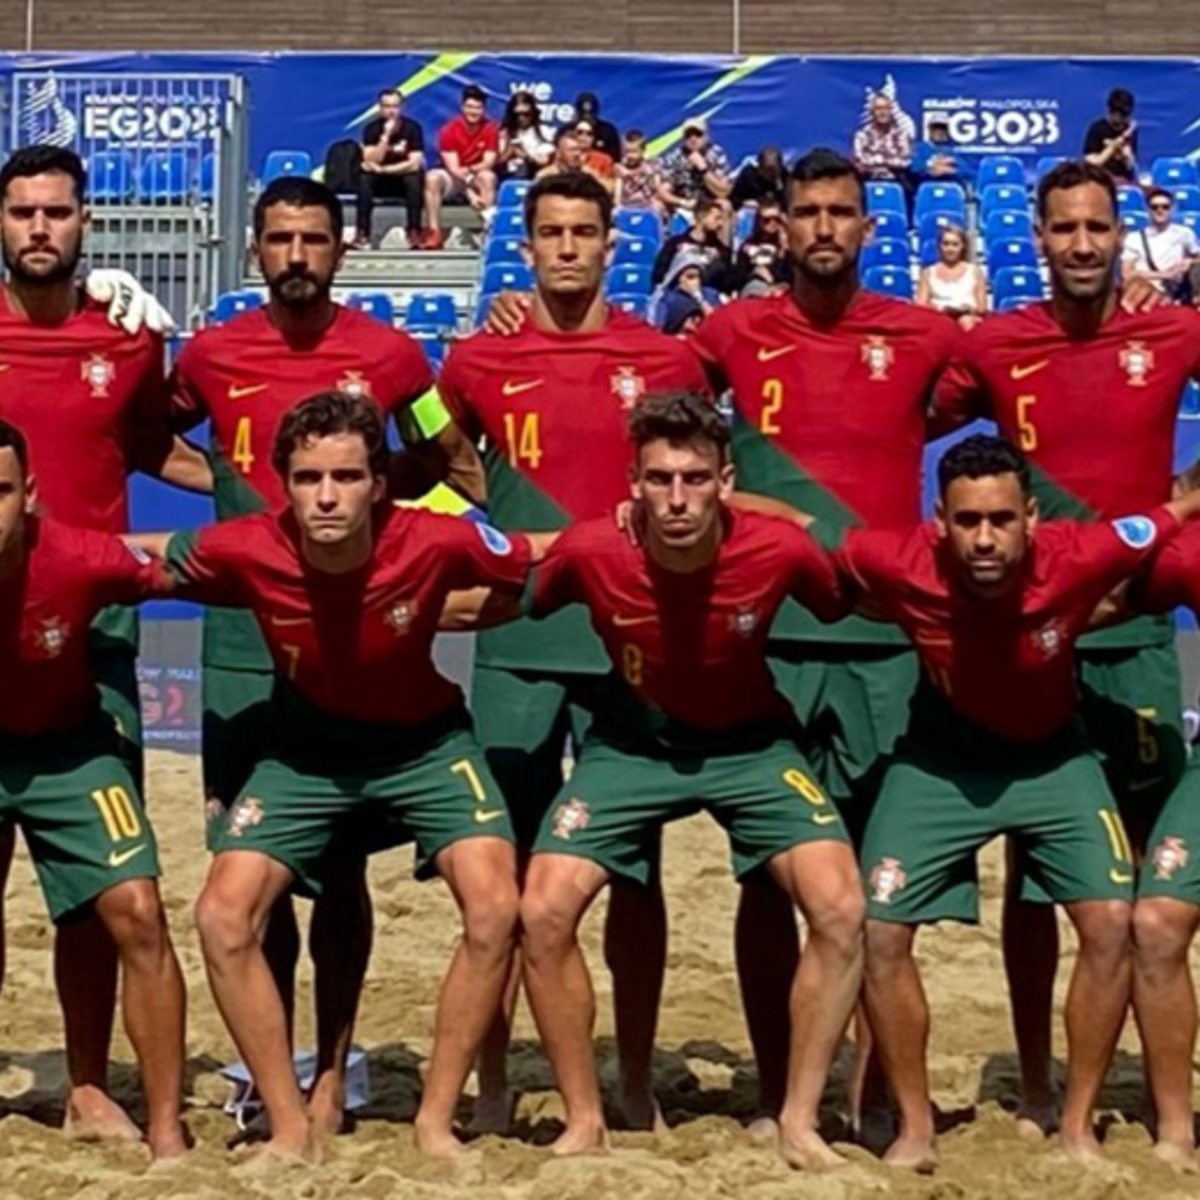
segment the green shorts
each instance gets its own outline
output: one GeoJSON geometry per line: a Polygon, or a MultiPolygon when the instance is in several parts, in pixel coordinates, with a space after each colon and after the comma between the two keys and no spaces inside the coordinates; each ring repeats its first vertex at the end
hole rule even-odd
{"type": "Polygon", "coordinates": [[[1137,897],[1165,897],[1200,906],[1200,757],[1196,757],[1189,765],[1158,818],[1148,840],[1146,854],[1139,874],[1137,897]]]}
{"type": "Polygon", "coordinates": [[[947,920],[977,923],[979,902],[977,855],[984,845],[1001,834],[1013,835],[1024,857],[1027,873],[1054,902],[1132,899],[1134,872],[1127,836],[1098,759],[1080,740],[1066,739],[1060,748],[1014,752],[1007,758],[969,759],[944,748],[907,739],[899,745],[867,827],[861,854],[869,918],[908,925],[947,920]]]}
{"type": "Polygon", "coordinates": [[[160,872],[155,837],[124,749],[103,715],[99,714],[84,729],[46,739],[25,739],[20,746],[0,748],[0,823],[18,825],[26,841],[52,920],[59,922],[77,913],[111,887],[134,878],[156,878],[160,872]]]}
{"type": "Polygon", "coordinates": [[[467,724],[446,724],[419,741],[378,745],[375,750],[349,754],[304,748],[289,752],[266,752],[261,756],[238,799],[209,833],[214,853],[250,849],[275,859],[294,873],[299,891],[319,895],[323,877],[347,844],[395,843],[398,828],[417,841],[422,876],[433,875],[436,856],[450,845],[467,837],[493,836],[513,841],[511,825],[502,795],[467,724]]]}
{"type": "Polygon", "coordinates": [[[896,742],[907,728],[910,701],[919,676],[916,654],[911,649],[890,645],[871,648],[860,646],[818,646],[807,643],[772,641],[769,646],[769,660],[779,689],[792,705],[806,736],[806,746],[823,788],[837,800],[857,841],[896,742]]]}
{"type": "Polygon", "coordinates": [[[93,631],[89,641],[91,663],[99,694],[101,710],[111,721],[119,737],[119,751],[128,761],[140,788],[144,773],[144,750],[140,690],[137,674],[137,656],[119,643],[114,643],[93,631]]]}
{"type": "Polygon", "coordinates": [[[563,756],[569,738],[576,750],[582,743],[592,720],[588,693],[601,677],[517,671],[477,665],[473,678],[471,706],[478,738],[492,772],[508,802],[519,847],[532,847],[545,815],[564,783],[563,756]]]}
{"type": "Polygon", "coordinates": [[[734,871],[739,879],[796,845],[814,841],[849,842],[839,811],[815,781],[811,767],[792,739],[781,737],[739,752],[654,755],[603,738],[593,730],[586,741],[573,775],[545,816],[533,853],[569,854],[591,860],[615,875],[646,885],[657,870],[661,826],[705,809],[730,835],[734,871]]]}

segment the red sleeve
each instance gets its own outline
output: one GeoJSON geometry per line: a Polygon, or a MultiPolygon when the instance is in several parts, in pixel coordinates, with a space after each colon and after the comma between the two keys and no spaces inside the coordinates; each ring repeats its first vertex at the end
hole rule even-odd
{"type": "Polygon", "coordinates": [[[164,347],[160,337],[147,335],[148,346],[144,366],[131,404],[127,429],[128,443],[127,452],[130,466],[153,475],[158,475],[172,448],[174,439],[171,425],[167,386],[164,378],[165,360],[164,347]]]}
{"type": "Polygon", "coordinates": [[[703,362],[687,343],[680,343],[680,365],[684,380],[684,387],[688,392],[712,399],[714,395],[713,385],[703,362]]]}
{"type": "Polygon", "coordinates": [[[439,394],[458,427],[474,442],[479,442],[481,430],[472,410],[466,387],[465,373],[461,365],[463,355],[452,348],[443,365],[437,384],[439,394]]]}
{"type": "Polygon", "coordinates": [[[851,607],[861,596],[870,600],[878,607],[887,608],[896,584],[909,577],[912,568],[902,552],[905,542],[912,536],[924,536],[924,527],[920,527],[915,534],[891,531],[851,529],[834,555],[833,560],[844,602],[851,607]]]}
{"type": "Polygon", "coordinates": [[[1180,604],[1200,612],[1200,525],[1190,524],[1152,559],[1145,573],[1138,577],[1130,593],[1132,606],[1142,612],[1167,612],[1180,604]]]}
{"type": "Polygon", "coordinates": [[[436,386],[436,380],[429,362],[421,345],[412,336],[399,332],[396,343],[396,351],[390,363],[388,396],[384,397],[385,410],[388,414],[397,415],[436,386]]]}
{"type": "Polygon", "coordinates": [[[528,614],[535,618],[546,617],[566,606],[584,600],[581,583],[576,566],[575,540],[568,531],[553,544],[543,560],[535,567],[531,575],[531,585],[527,592],[525,607],[528,614]]]}
{"type": "Polygon", "coordinates": [[[453,118],[439,130],[438,139],[438,148],[440,153],[450,152],[461,153],[462,147],[457,135],[458,131],[457,121],[453,118]]]}
{"type": "Polygon", "coordinates": [[[724,372],[722,351],[724,339],[720,336],[727,322],[717,314],[702,322],[687,339],[686,344],[695,355],[707,380],[709,389],[715,396],[727,390],[728,382],[724,372]]]}
{"type": "Polygon", "coordinates": [[[200,355],[197,349],[198,342],[194,338],[186,346],[176,361],[167,381],[167,403],[171,428],[178,433],[186,432],[203,422],[209,415],[208,404],[198,379],[196,369],[200,355]]]}
{"type": "Polygon", "coordinates": [[[422,513],[423,518],[445,524],[449,544],[451,568],[449,584],[452,589],[468,589],[478,587],[490,587],[519,591],[524,588],[528,580],[532,558],[531,544],[523,534],[503,533],[488,524],[464,518],[422,513]]]}
{"type": "Polygon", "coordinates": [[[789,569],[789,595],[811,611],[820,619],[827,622],[838,620],[848,615],[852,608],[839,584],[839,578],[832,559],[804,529],[793,523],[783,520],[777,520],[778,530],[773,531],[789,569]]]}
{"type": "Polygon", "coordinates": [[[88,531],[81,542],[80,555],[87,565],[98,608],[114,604],[132,605],[154,596],[167,594],[166,568],[162,563],[139,549],[127,545],[117,537],[88,531]]]}
{"type": "Polygon", "coordinates": [[[488,151],[499,152],[500,129],[497,124],[489,122],[485,130],[483,141],[484,152],[488,151]]]}
{"type": "Polygon", "coordinates": [[[982,342],[977,332],[958,340],[955,351],[935,384],[930,409],[930,437],[936,437],[949,432],[977,418],[988,416],[989,400],[986,384],[978,365],[982,342]]]}
{"type": "Polygon", "coordinates": [[[257,522],[257,518],[251,517],[223,522],[174,535],[167,548],[166,565],[178,582],[182,598],[217,606],[246,606],[241,559],[245,553],[254,554],[253,548],[247,549],[247,522],[257,522]]]}
{"type": "Polygon", "coordinates": [[[1110,590],[1134,573],[1174,539],[1183,527],[1164,505],[1144,515],[1134,515],[1098,523],[1062,522],[1071,532],[1071,541],[1064,555],[1066,569],[1071,573],[1063,580],[1067,587],[1075,587],[1100,599],[1110,590]]]}

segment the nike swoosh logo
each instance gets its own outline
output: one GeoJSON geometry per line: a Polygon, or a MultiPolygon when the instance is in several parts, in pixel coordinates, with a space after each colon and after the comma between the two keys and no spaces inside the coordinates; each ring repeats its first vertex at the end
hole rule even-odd
{"type": "Polygon", "coordinates": [[[292,627],[309,624],[311,619],[306,617],[294,618],[290,618],[280,617],[272,615],[269,619],[270,623],[273,627],[292,627]]]}
{"type": "Polygon", "coordinates": [[[243,386],[231,385],[228,390],[228,398],[231,400],[238,400],[261,392],[266,390],[270,386],[266,384],[243,386]]]}
{"type": "Polygon", "coordinates": [[[1025,366],[1013,365],[1010,370],[1011,380],[1018,381],[1034,374],[1049,365],[1049,360],[1044,360],[1025,366]]]}
{"type": "Polygon", "coordinates": [[[130,860],[147,847],[143,842],[127,851],[119,852],[111,851],[108,857],[108,865],[113,868],[118,868],[130,860]]]}
{"type": "Polygon", "coordinates": [[[1132,874],[1121,872],[1114,868],[1109,873],[1109,878],[1113,883],[1121,886],[1132,883],[1134,878],[1132,874]]]}
{"type": "Polygon", "coordinates": [[[506,815],[504,810],[478,810],[474,812],[474,822],[481,824],[486,824],[502,818],[506,815]]]}
{"type": "Polygon", "coordinates": [[[820,826],[830,825],[840,820],[839,815],[831,813],[816,813],[812,815],[814,823],[820,826]]]}
{"type": "Polygon", "coordinates": [[[797,346],[793,344],[779,347],[760,347],[757,352],[757,360],[761,363],[766,363],[796,350],[797,346]]]}
{"type": "Polygon", "coordinates": [[[654,616],[629,617],[618,614],[613,615],[613,624],[617,627],[629,627],[652,623],[656,622],[658,618],[654,616]]]}
{"type": "Polygon", "coordinates": [[[1164,781],[1164,777],[1155,777],[1150,779],[1136,780],[1129,781],[1126,785],[1129,792],[1134,793],[1142,792],[1162,785],[1164,781]]]}
{"type": "Polygon", "coordinates": [[[539,387],[545,382],[540,378],[532,381],[521,382],[506,380],[502,387],[502,394],[506,397],[512,397],[539,387]]]}

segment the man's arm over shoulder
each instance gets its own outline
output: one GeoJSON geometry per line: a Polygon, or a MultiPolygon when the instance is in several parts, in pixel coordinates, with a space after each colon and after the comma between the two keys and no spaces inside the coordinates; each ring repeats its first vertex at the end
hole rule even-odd
{"type": "Polygon", "coordinates": [[[946,363],[934,382],[930,405],[927,434],[931,439],[944,435],[977,418],[988,416],[990,400],[983,364],[990,348],[986,323],[965,334],[947,333],[949,351],[946,363]]]}
{"type": "Polygon", "coordinates": [[[855,605],[841,585],[840,577],[832,558],[807,531],[794,522],[772,519],[772,524],[778,524],[778,529],[772,531],[789,570],[789,594],[823,621],[832,622],[847,616],[855,605]]]}
{"type": "Polygon", "coordinates": [[[165,564],[175,578],[177,594],[184,598],[215,606],[243,606],[249,589],[244,576],[248,560],[254,560],[262,517],[246,517],[173,534],[165,546],[165,564]]]}

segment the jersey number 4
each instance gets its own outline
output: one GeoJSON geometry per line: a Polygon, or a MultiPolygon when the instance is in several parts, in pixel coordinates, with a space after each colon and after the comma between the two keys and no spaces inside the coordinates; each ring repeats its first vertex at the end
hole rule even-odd
{"type": "Polygon", "coordinates": [[[234,466],[244,474],[249,474],[252,470],[255,459],[252,448],[252,432],[251,417],[243,416],[237,421],[231,457],[234,466]]]}

